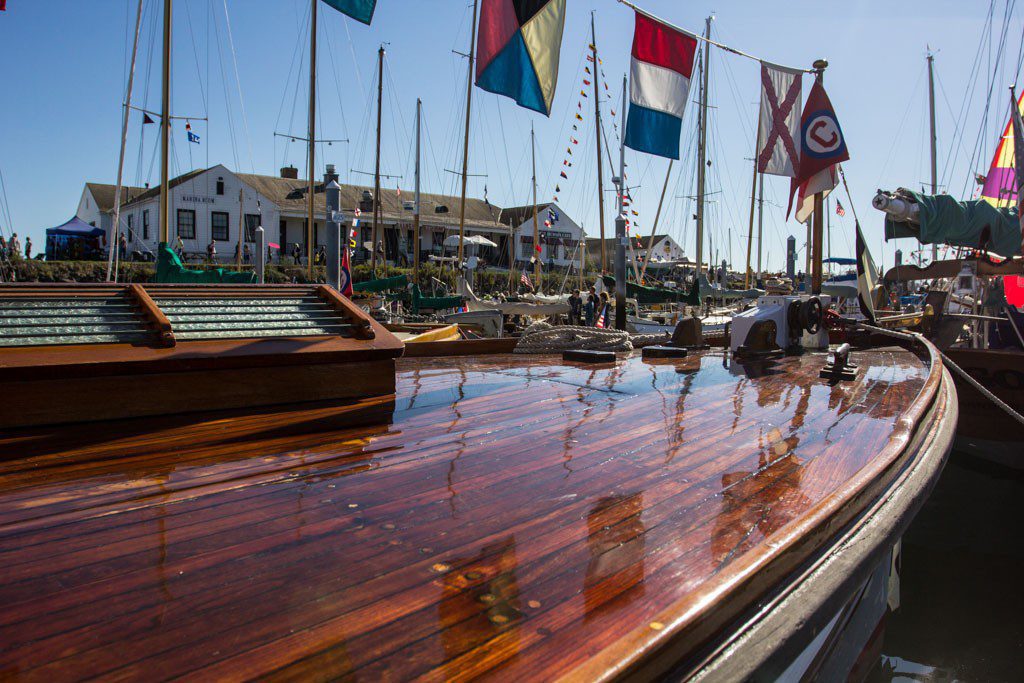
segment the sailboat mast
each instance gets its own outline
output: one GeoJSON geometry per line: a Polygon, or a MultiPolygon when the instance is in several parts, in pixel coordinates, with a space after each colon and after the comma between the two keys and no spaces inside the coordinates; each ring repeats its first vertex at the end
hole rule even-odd
{"type": "MultiPolygon", "coordinates": [[[[597,151],[597,190],[599,217],[600,256],[601,262],[600,268],[603,273],[607,271],[607,251],[605,241],[605,226],[603,192],[603,171],[602,164],[601,131],[600,96],[598,85],[599,64],[596,43],[596,36],[594,18],[594,12],[591,11],[591,28],[592,36],[591,43],[593,71],[592,77],[595,111],[595,139],[597,151]]],[[[624,121],[625,112],[621,113],[624,121]]]]}
{"type": "MultiPolygon", "coordinates": [[[[697,209],[696,228],[696,281],[699,282],[699,276],[703,269],[703,247],[705,208],[706,158],[706,150],[708,119],[709,58],[710,54],[710,43],[705,41],[704,48],[700,114],[699,119],[700,125],[698,167],[697,209]]],[[[712,17],[706,19],[705,37],[710,39],[710,33],[712,17]]]]}
{"type": "MultiPolygon", "coordinates": [[[[624,169],[624,152],[625,148],[624,141],[624,126],[620,133],[620,150],[618,206],[617,209],[618,214],[624,214],[625,204],[626,191],[627,193],[624,169]]],[[[625,114],[627,103],[626,99],[627,77],[624,73],[622,87],[622,102],[623,122],[625,119],[625,114]]]]}
{"type": "Polygon", "coordinates": [[[315,134],[316,112],[316,90],[317,26],[318,21],[317,14],[319,0],[311,0],[310,45],[310,58],[308,120],[308,168],[306,244],[308,277],[312,278],[313,268],[314,201],[315,185],[315,134]]]}
{"type": "Polygon", "coordinates": [[[472,92],[474,69],[476,35],[477,23],[478,0],[474,0],[471,27],[471,40],[468,61],[466,106],[462,171],[460,203],[458,262],[460,268],[463,261],[464,249],[464,235],[466,196],[468,171],[468,153],[472,92]]]}
{"type": "Polygon", "coordinates": [[[383,44],[378,49],[378,80],[376,140],[373,209],[371,264],[371,269],[376,275],[377,255],[377,246],[379,237],[380,197],[380,159],[381,137],[382,107],[383,73],[383,60],[385,52],[383,44]]]}
{"type": "Polygon", "coordinates": [[[755,134],[755,145],[753,159],[753,173],[751,189],[749,226],[745,273],[744,280],[744,287],[749,289],[750,285],[753,234],[754,230],[754,218],[758,172],[758,151],[760,143],[760,136],[761,116],[759,112],[757,129],[758,133],[755,134]]]}
{"type": "Polygon", "coordinates": [[[126,97],[123,107],[122,131],[115,194],[112,230],[108,238],[108,264],[106,280],[117,282],[117,272],[114,266],[118,253],[118,238],[120,230],[120,212],[124,162],[133,89],[134,78],[141,24],[143,0],[139,0],[137,9],[135,29],[130,67],[127,86],[126,97]]]}
{"type": "MultiPolygon", "coordinates": [[[[819,192],[814,195],[814,202],[812,247],[811,294],[816,295],[821,294],[822,274],[823,222],[823,211],[824,197],[823,193],[819,192]]],[[[813,65],[816,72],[816,78],[819,84],[822,83],[824,71],[828,64],[826,60],[820,59],[815,61],[813,65]]]]}
{"type": "MultiPolygon", "coordinates": [[[[930,148],[931,194],[937,194],[937,145],[935,103],[934,80],[933,70],[934,56],[930,51],[927,58],[929,93],[930,148]]],[[[938,249],[937,244],[932,244],[932,261],[938,260],[938,249]]]]}
{"type": "Polygon", "coordinates": [[[531,121],[531,154],[532,176],[533,210],[533,233],[534,257],[534,277],[536,281],[537,291],[542,291],[541,268],[541,264],[540,251],[536,248],[540,245],[539,238],[539,225],[538,216],[537,193],[535,154],[535,135],[533,125],[531,121]]]}
{"type": "Polygon", "coordinates": [[[763,220],[763,207],[764,173],[759,174],[758,193],[758,232],[757,255],[757,278],[762,277],[763,272],[762,267],[763,220]]]}
{"type": "Polygon", "coordinates": [[[639,284],[644,284],[645,274],[652,256],[654,243],[654,239],[659,221],[664,199],[666,192],[674,160],[670,158],[666,172],[665,178],[652,228],[651,235],[644,261],[643,267],[640,273],[639,284]]]}
{"type": "Polygon", "coordinates": [[[413,220],[413,243],[412,247],[414,263],[413,276],[413,282],[418,284],[419,266],[420,226],[420,152],[421,130],[421,99],[417,98],[416,110],[415,165],[414,213],[413,220]]]}
{"type": "Polygon", "coordinates": [[[161,179],[159,211],[160,231],[160,242],[165,245],[169,242],[169,155],[170,105],[171,49],[172,23],[172,0],[164,0],[163,35],[161,137],[160,145],[161,153],[160,169],[161,179]]]}
{"type": "MultiPolygon", "coordinates": [[[[625,202],[627,193],[625,174],[624,150],[625,150],[624,138],[625,130],[624,131],[625,123],[623,123],[623,128],[620,132],[620,146],[619,193],[618,214],[625,218],[626,214],[625,208],[626,206],[625,202]]],[[[633,269],[635,279],[639,284],[640,280],[640,270],[637,259],[633,240],[628,240],[629,254],[633,269]]],[[[627,105],[627,76],[623,74],[621,111],[623,112],[623,122],[625,122],[625,116],[627,105]]]]}

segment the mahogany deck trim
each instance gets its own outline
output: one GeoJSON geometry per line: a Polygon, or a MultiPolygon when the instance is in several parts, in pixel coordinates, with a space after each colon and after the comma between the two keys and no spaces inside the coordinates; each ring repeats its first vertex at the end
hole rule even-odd
{"type": "MultiPolygon", "coordinates": [[[[891,442],[882,453],[796,522],[783,527],[788,531],[782,538],[775,538],[769,550],[759,555],[749,554],[695,592],[664,608],[656,618],[665,628],[655,631],[642,627],[625,636],[561,680],[609,681],[624,677],[647,678],[655,672],[666,672],[689,654],[696,652],[752,604],[812,557],[828,547],[838,532],[862,514],[888,490],[906,466],[927,454],[921,444],[939,428],[940,420],[950,412],[956,416],[955,391],[947,391],[951,380],[935,347],[921,335],[915,335],[918,346],[928,355],[929,371],[925,384],[903,420],[907,430],[899,441],[891,442]],[[932,411],[938,398],[944,403],[937,411],[932,411]]],[[[947,442],[944,446],[947,453],[952,444],[947,442]]]]}

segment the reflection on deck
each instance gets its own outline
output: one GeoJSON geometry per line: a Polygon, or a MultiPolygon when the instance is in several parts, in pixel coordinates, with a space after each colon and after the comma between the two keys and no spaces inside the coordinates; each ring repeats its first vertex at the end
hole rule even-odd
{"type": "Polygon", "coordinates": [[[901,419],[922,386],[927,370],[917,358],[899,349],[859,353],[866,381],[830,386],[816,377],[825,357],[813,355],[739,367],[714,350],[679,360],[644,362],[637,356],[608,368],[572,366],[551,358],[420,359],[400,361],[395,402],[372,400],[348,408],[251,414],[187,424],[171,419],[12,433],[0,439],[0,675],[52,681],[92,676],[323,677],[460,678],[479,674],[534,680],[573,673],[625,638],[638,645],[657,635],[664,607],[703,595],[724,572],[766,550],[797,521],[908,429],[901,419]],[[391,422],[371,426],[338,426],[387,413],[391,422]]]}

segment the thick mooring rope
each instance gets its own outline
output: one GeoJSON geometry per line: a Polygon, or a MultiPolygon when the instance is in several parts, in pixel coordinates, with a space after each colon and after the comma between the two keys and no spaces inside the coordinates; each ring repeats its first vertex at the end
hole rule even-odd
{"type": "Polygon", "coordinates": [[[568,350],[628,351],[645,346],[666,342],[668,338],[667,334],[637,334],[631,335],[625,331],[579,326],[555,326],[545,322],[536,322],[525,330],[515,348],[514,353],[528,354],[557,353],[568,350]]]}

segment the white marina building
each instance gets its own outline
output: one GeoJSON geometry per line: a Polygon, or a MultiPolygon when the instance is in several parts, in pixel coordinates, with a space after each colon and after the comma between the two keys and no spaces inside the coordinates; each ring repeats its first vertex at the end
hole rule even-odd
{"type": "MultiPolygon", "coordinates": [[[[173,248],[180,235],[186,260],[205,260],[210,240],[216,240],[218,262],[232,262],[239,237],[253,245],[255,227],[263,225],[268,243],[274,244],[273,262],[292,262],[296,244],[303,263],[306,255],[307,181],[298,177],[297,169],[285,166],[278,176],[236,173],[221,164],[180,175],[170,181],[170,243],[173,248]]],[[[533,240],[533,206],[502,208],[484,200],[466,197],[465,234],[482,235],[497,245],[478,247],[476,254],[486,265],[508,268],[510,236],[517,267],[528,261],[535,252],[533,240]]],[[[121,231],[127,236],[130,254],[137,258],[153,258],[159,242],[159,188],[124,187],[120,217],[121,231]]],[[[411,265],[413,236],[413,193],[381,188],[379,238],[389,264],[411,265]]],[[[554,203],[537,206],[542,263],[560,268],[577,260],[582,228],[554,203]]],[[[420,259],[454,253],[454,249],[444,247],[445,238],[459,233],[459,197],[421,193],[420,259]]],[[[357,248],[352,256],[355,263],[369,259],[372,242],[373,193],[370,187],[341,184],[341,209],[349,225],[358,218],[357,248]]],[[[83,189],[76,214],[81,220],[106,230],[111,237],[114,191],[113,185],[87,182],[83,189]]],[[[328,165],[328,174],[315,185],[313,246],[326,245],[324,183],[339,179],[328,165]]]]}

